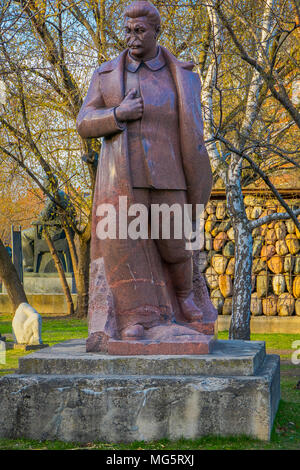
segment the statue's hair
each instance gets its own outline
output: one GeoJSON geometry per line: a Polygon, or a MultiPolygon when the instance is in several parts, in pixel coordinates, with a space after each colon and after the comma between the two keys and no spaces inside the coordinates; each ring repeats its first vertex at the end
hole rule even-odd
{"type": "Polygon", "coordinates": [[[159,11],[157,9],[153,4],[147,1],[143,1],[135,1],[130,4],[125,10],[124,15],[124,19],[128,18],[136,18],[144,16],[147,17],[148,22],[154,26],[160,26],[161,22],[159,11]]]}

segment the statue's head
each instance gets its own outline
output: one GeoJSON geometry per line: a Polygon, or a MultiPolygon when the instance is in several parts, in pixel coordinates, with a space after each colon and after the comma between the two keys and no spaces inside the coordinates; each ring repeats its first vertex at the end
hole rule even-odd
{"type": "Polygon", "coordinates": [[[149,1],[135,1],[126,8],[124,13],[125,29],[125,39],[131,55],[135,58],[140,59],[149,59],[155,56],[157,45],[157,38],[160,31],[161,20],[158,10],[149,1]]]}

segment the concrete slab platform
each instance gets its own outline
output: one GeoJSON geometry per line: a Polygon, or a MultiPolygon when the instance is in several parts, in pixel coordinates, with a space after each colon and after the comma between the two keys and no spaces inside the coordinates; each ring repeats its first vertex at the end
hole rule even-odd
{"type": "Polygon", "coordinates": [[[218,340],[214,342],[211,353],[202,355],[151,355],[121,356],[97,353],[85,353],[85,339],[76,339],[63,342],[48,348],[23,357],[19,359],[19,374],[45,374],[68,375],[72,374],[129,375],[167,375],[236,376],[250,376],[255,374],[263,364],[266,355],[264,342],[258,341],[218,340]]]}

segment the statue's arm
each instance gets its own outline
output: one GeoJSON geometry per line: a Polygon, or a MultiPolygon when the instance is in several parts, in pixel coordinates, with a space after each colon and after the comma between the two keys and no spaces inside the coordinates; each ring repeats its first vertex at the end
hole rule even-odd
{"type": "Polygon", "coordinates": [[[84,138],[95,138],[109,136],[121,131],[125,128],[116,120],[114,108],[106,108],[101,92],[99,80],[99,73],[96,69],[92,77],[88,91],[77,118],[76,125],[79,135],[84,138]]]}

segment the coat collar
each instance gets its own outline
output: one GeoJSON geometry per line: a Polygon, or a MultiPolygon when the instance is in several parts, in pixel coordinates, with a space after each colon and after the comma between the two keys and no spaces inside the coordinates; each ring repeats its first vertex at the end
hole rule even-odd
{"type": "MultiPolygon", "coordinates": [[[[112,71],[120,67],[124,62],[129,51],[128,49],[125,49],[119,56],[114,59],[103,64],[98,68],[98,73],[107,73],[112,71]]],[[[163,58],[165,58],[167,62],[172,62],[173,66],[178,67],[192,71],[194,66],[193,62],[183,62],[179,60],[170,52],[163,46],[159,46],[160,52],[163,58]]],[[[148,62],[156,61],[156,58],[155,58],[148,62]]],[[[152,66],[153,71],[153,63],[152,66]]],[[[155,68],[155,63],[154,66],[155,68]]]]}
{"type": "Polygon", "coordinates": [[[133,72],[133,73],[137,71],[141,65],[142,64],[143,64],[148,68],[153,71],[155,71],[159,70],[165,66],[166,62],[166,61],[160,47],[158,47],[158,52],[156,56],[152,59],[145,61],[139,61],[133,58],[130,54],[130,53],[127,54],[126,59],[125,67],[128,71],[133,72]]]}

